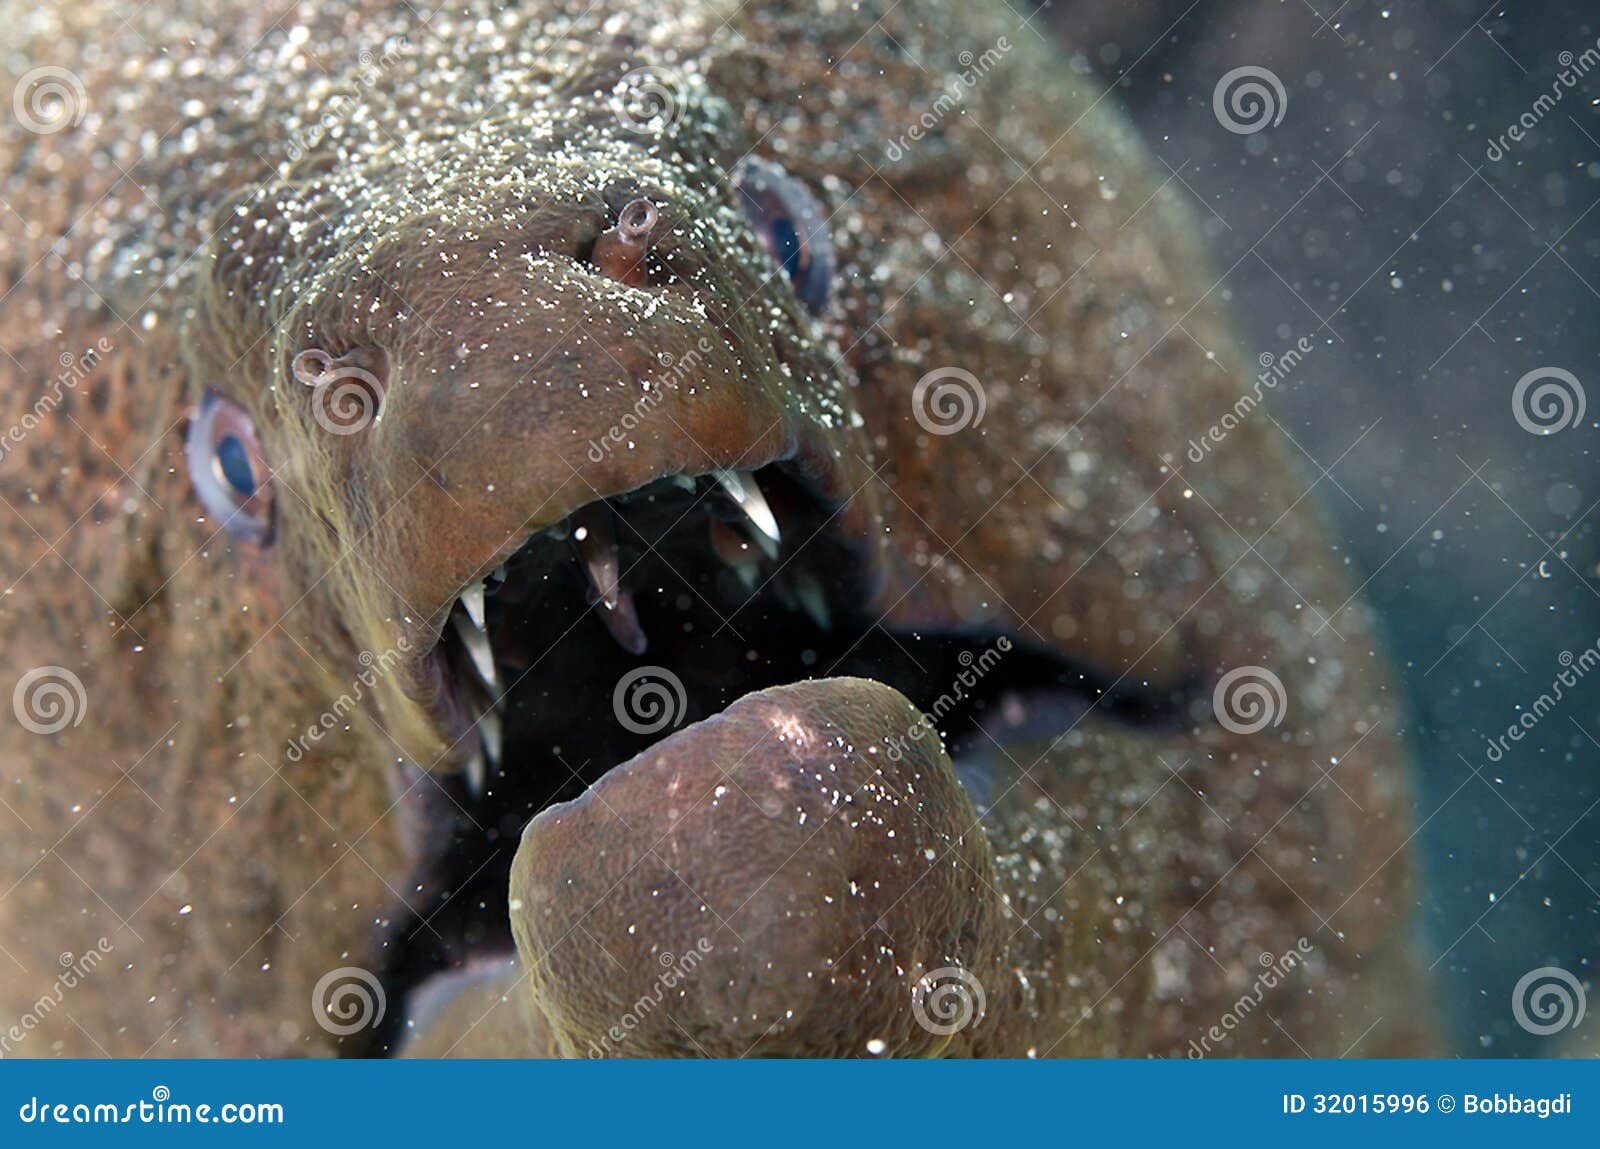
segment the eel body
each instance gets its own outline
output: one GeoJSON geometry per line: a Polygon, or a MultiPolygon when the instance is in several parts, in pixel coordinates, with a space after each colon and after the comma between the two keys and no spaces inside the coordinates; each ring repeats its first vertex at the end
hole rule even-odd
{"type": "Polygon", "coordinates": [[[1397,702],[1374,626],[1275,425],[1256,410],[1195,459],[1190,445],[1252,390],[1258,355],[1238,347],[1191,215],[1097,82],[996,0],[450,3],[430,15],[391,0],[289,3],[5,4],[10,116],[0,117],[0,643],[15,711],[0,722],[0,1034],[17,1054],[315,1056],[349,1054],[1219,1056],[1421,1052],[1434,1032],[1411,948],[1410,805],[1397,702]],[[232,485],[250,495],[234,519],[196,497],[232,485]]]}

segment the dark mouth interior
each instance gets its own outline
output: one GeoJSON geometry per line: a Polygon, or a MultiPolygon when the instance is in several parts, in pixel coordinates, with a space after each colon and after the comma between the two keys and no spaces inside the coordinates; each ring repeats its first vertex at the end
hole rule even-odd
{"type": "MultiPolygon", "coordinates": [[[[1167,726],[1182,717],[1182,697],[1117,688],[1014,633],[1010,650],[952,704],[951,685],[1002,633],[933,633],[889,629],[865,612],[862,556],[831,527],[831,515],[800,480],[776,465],[741,477],[746,487],[755,484],[781,530],[781,541],[762,543],[759,525],[713,476],[659,481],[626,496],[596,502],[525,544],[485,585],[483,629],[493,652],[496,683],[485,684],[456,618],[441,643],[458,706],[470,717],[494,708],[501,730],[498,763],[489,754],[479,784],[467,770],[445,779],[431,804],[436,846],[412,887],[413,914],[394,921],[384,981],[396,1001],[435,974],[461,968],[469,959],[512,950],[506,893],[511,863],[524,826],[545,807],[576,797],[608,771],[681,728],[721,711],[751,691],[810,678],[857,675],[892,685],[927,712],[942,698],[937,725],[980,809],[993,743],[978,724],[1023,727],[1042,715],[1059,732],[1090,706],[1128,721],[1167,726]],[[685,705],[681,720],[646,734],[629,729],[615,715],[612,692],[623,676],[643,666],[664,667],[683,684],[685,705]],[[608,610],[587,567],[608,549],[607,532],[614,536],[619,589],[631,598],[636,624],[625,601],[608,610]]],[[[394,1010],[374,1037],[379,1050],[390,1050],[402,1038],[403,1010],[394,1010]]]]}

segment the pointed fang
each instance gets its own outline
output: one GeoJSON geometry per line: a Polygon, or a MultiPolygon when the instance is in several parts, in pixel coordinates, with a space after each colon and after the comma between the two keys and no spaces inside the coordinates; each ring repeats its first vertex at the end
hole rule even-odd
{"type": "Polygon", "coordinates": [[[832,629],[831,616],[822,587],[814,576],[807,574],[799,577],[795,585],[795,594],[800,604],[812,621],[826,633],[832,629]]]}
{"type": "Polygon", "coordinates": [[[490,709],[480,717],[477,724],[485,755],[491,765],[498,766],[502,760],[503,742],[503,732],[499,712],[490,709]]]}
{"type": "Polygon", "coordinates": [[[464,767],[463,772],[464,780],[469,794],[475,798],[480,798],[485,791],[487,779],[487,769],[483,753],[480,749],[475,751],[464,767]]]}
{"type": "Polygon", "coordinates": [[[485,629],[485,586],[483,581],[479,580],[466,588],[460,596],[460,600],[474,623],[479,629],[485,629]]]}
{"type": "Polygon", "coordinates": [[[452,621],[460,638],[483,682],[493,692],[498,692],[498,684],[492,651],[487,633],[464,613],[452,614],[452,621]]]}
{"type": "Polygon", "coordinates": [[[616,606],[602,605],[598,613],[613,637],[624,650],[635,656],[643,654],[648,646],[648,639],[640,624],[632,595],[625,590],[618,592],[616,606]]]}
{"type": "MultiPolygon", "coordinates": [[[[781,534],[776,518],[764,497],[753,475],[747,477],[733,471],[719,470],[714,473],[715,479],[756,528],[762,537],[775,546],[781,542],[781,534]]],[[[775,551],[769,550],[769,555],[775,555],[775,551]]]]}

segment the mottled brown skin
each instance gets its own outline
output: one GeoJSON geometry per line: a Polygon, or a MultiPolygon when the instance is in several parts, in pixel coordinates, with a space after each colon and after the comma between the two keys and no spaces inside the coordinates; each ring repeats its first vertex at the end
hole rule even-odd
{"type": "Polygon", "coordinates": [[[1314,944],[1310,968],[1216,1046],[1217,1054],[1416,1053],[1431,1041],[1423,991],[1409,955],[1408,806],[1396,707],[1375,637],[1267,420],[1246,420],[1226,452],[1190,467],[1182,445],[1233,404],[1252,368],[1235,347],[1188,217],[1108,102],[997,4],[744,5],[539,3],[490,34],[455,12],[424,29],[405,6],[376,1],[278,12],[240,3],[187,24],[178,4],[4,10],[24,60],[68,65],[86,82],[88,119],[42,138],[0,123],[5,229],[0,245],[0,418],[19,421],[71,355],[106,337],[116,350],[0,463],[0,643],[13,676],[46,663],[72,668],[88,691],[87,720],[49,738],[0,722],[0,1023],[22,1017],[50,987],[59,955],[109,939],[115,954],[15,1051],[28,1054],[325,1055],[342,1047],[310,1014],[313,984],[334,966],[380,964],[381,928],[400,915],[425,834],[419,807],[431,784],[396,763],[458,768],[468,747],[440,728],[425,660],[456,593],[544,524],[664,474],[792,459],[842,507],[836,524],[877,576],[872,607],[892,626],[999,625],[1113,679],[1195,697],[1184,728],[1160,732],[1093,710],[1063,736],[1005,743],[992,812],[979,823],[942,752],[927,744],[881,775],[862,754],[906,705],[884,687],[838,679],[755,696],[612,773],[593,796],[533,822],[517,859],[521,959],[473,1025],[459,997],[410,1052],[583,1053],[609,1007],[635,999],[649,949],[680,954],[700,936],[694,915],[655,913],[642,880],[568,900],[561,876],[594,873],[593,849],[640,859],[664,836],[746,942],[713,936],[716,978],[689,978],[629,1052],[925,1053],[1179,1056],[1251,986],[1259,955],[1314,944]],[[277,469],[277,541],[266,550],[232,542],[198,514],[180,454],[183,412],[208,385],[248,408],[277,469]],[[749,148],[782,163],[825,201],[841,269],[834,307],[814,326],[739,217],[725,174],[749,148]],[[760,789],[824,765],[868,786],[924,784],[861,831],[813,795],[831,853],[784,872],[780,898],[754,863],[797,837],[763,808],[760,789]],[[390,379],[382,421],[359,437],[324,434],[288,362],[305,347],[382,353],[390,379]],[[658,799],[664,771],[704,791],[748,726],[785,704],[802,730],[850,735],[838,754],[755,751],[739,769],[755,797],[676,821],[658,799]],[[641,193],[662,209],[655,251],[676,279],[628,289],[584,260],[585,248],[641,193]],[[911,1021],[918,962],[968,965],[987,988],[988,1012],[945,1044],[911,1021]],[[1236,736],[1210,714],[1210,682],[1249,663],[1273,669],[1291,701],[1283,726],[1236,736]],[[953,436],[927,435],[913,417],[912,386],[929,369],[969,369],[986,387],[985,421],[953,436]],[[636,435],[636,448],[592,463],[585,448],[632,407],[636,380],[700,347],[704,366],[636,435]],[[283,750],[347,688],[361,651],[392,650],[404,637],[414,657],[299,762],[283,750]],[[663,130],[622,130],[605,93],[641,64],[681,77],[684,114],[663,130]],[[1007,35],[1011,48],[950,116],[892,161],[884,151],[935,100],[943,72],[1007,35]],[[355,92],[366,112],[307,142],[283,111],[313,120],[335,91],[355,92]],[[908,896],[824,912],[844,876],[869,876],[908,896]],[[884,831],[956,854],[919,879],[884,831]],[[860,957],[857,928],[869,916],[912,961],[860,957]],[[388,34],[414,43],[368,83],[358,78],[388,34]],[[780,925],[796,907],[815,915],[797,939],[780,925]],[[605,823],[599,793],[636,818],[605,823]]]}

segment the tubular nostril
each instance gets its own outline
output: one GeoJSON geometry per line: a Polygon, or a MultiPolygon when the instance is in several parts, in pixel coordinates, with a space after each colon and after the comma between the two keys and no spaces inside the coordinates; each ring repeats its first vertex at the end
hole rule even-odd
{"type": "Polygon", "coordinates": [[[308,349],[297,354],[291,362],[291,373],[296,380],[310,386],[316,386],[332,367],[334,360],[327,352],[320,349],[308,349]]]}
{"type": "Polygon", "coordinates": [[[642,245],[656,225],[659,215],[657,208],[649,199],[640,198],[629,202],[622,210],[618,218],[617,230],[625,241],[642,245]]]}
{"type": "Polygon", "coordinates": [[[659,211],[648,198],[639,198],[628,202],[622,209],[614,226],[601,234],[596,241],[592,260],[602,273],[631,287],[643,287],[647,282],[643,260],[649,246],[649,237],[659,221],[659,211]]]}
{"type": "Polygon", "coordinates": [[[388,356],[381,350],[357,348],[337,358],[319,347],[298,352],[291,362],[290,372],[296,380],[313,389],[311,395],[314,417],[325,430],[340,436],[355,434],[379,420],[388,382],[388,356]]]}

